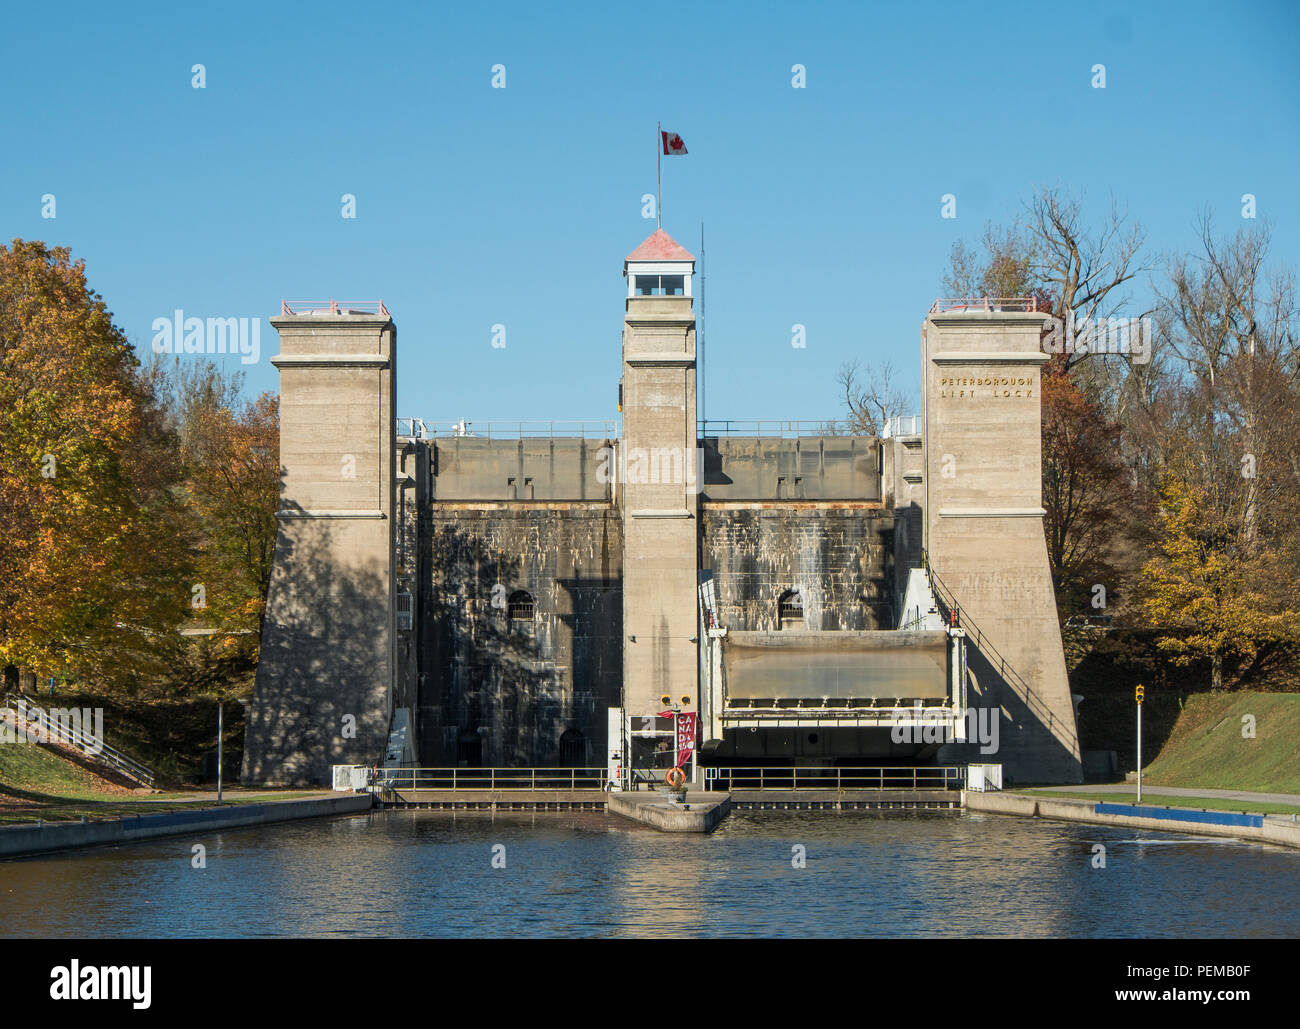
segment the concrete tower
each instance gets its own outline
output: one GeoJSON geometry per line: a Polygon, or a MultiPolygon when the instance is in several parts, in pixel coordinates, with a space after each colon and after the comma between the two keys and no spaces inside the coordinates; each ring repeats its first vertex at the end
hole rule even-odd
{"type": "Polygon", "coordinates": [[[1081,782],[1080,754],[1044,534],[1041,489],[1041,366],[1049,359],[1039,346],[1045,315],[1020,309],[1004,310],[992,303],[930,314],[922,328],[924,429],[925,537],[937,596],[956,602],[967,632],[967,664],[974,689],[968,703],[999,718],[999,751],[982,755],[974,745],[949,748],[940,759],[1001,762],[1018,782],[1081,782]]]}
{"type": "Polygon", "coordinates": [[[375,314],[331,305],[294,314],[288,304],[272,324],[280,333],[281,353],[271,361],[280,371],[281,470],[282,482],[274,567],[268,595],[256,684],[248,722],[243,773],[245,782],[297,784],[328,782],[331,764],[370,764],[382,758],[388,730],[393,658],[394,422],[396,330],[382,303],[375,314]]]}
{"type": "Polygon", "coordinates": [[[620,456],[620,497],[624,523],[623,642],[624,709],[633,716],[653,714],[663,708],[663,695],[692,712],[698,705],[697,590],[698,471],[696,461],[696,342],[692,295],[693,256],[660,228],[627,256],[624,271],[628,283],[622,346],[622,383],[623,438],[620,456]]]}

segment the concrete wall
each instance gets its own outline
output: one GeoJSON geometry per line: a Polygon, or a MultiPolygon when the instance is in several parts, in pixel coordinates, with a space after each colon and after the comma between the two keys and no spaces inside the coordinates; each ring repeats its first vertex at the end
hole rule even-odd
{"type": "Polygon", "coordinates": [[[394,492],[394,386],[396,331],[388,316],[323,314],[280,317],[270,322],[280,333],[281,353],[271,361],[280,371],[281,466],[282,478],[278,533],[253,699],[250,707],[242,778],[247,784],[328,784],[331,764],[369,764],[381,759],[388,730],[390,685],[393,678],[392,631],[394,492]]]}
{"type": "Polygon", "coordinates": [[[778,601],[783,592],[799,587],[803,598],[805,630],[868,630],[892,628],[895,603],[893,516],[878,504],[770,503],[715,503],[702,504],[701,566],[713,572],[720,626],[730,629],[759,630],[778,629],[778,601]]]}
{"type": "Polygon", "coordinates": [[[545,766],[561,764],[561,738],[566,731],[578,732],[586,744],[576,763],[603,765],[608,707],[619,706],[622,668],[623,541],[621,520],[615,508],[601,504],[458,504],[447,502],[423,506],[420,543],[428,576],[421,586],[421,681],[418,726],[423,765],[452,767],[466,758],[476,734],[481,740],[481,765],[502,767],[545,766]],[[530,623],[510,622],[505,602],[516,590],[526,590],[535,600],[535,617],[530,623]]]}
{"type": "MultiPolygon", "coordinates": [[[[680,481],[635,482],[630,475],[619,491],[624,521],[624,701],[629,715],[648,715],[663,708],[662,696],[689,698],[683,709],[694,710],[698,702],[698,655],[695,642],[698,632],[698,483],[680,481]]],[[[697,448],[695,323],[690,297],[628,298],[623,333],[623,430],[629,452],[679,449],[692,456],[697,448]]]]}
{"type": "Polygon", "coordinates": [[[701,439],[704,450],[704,479],[702,500],[881,500],[880,441],[871,437],[806,437],[794,438],[721,436],[701,439]]]}
{"type": "Polygon", "coordinates": [[[409,749],[405,760],[413,760],[419,752],[420,741],[413,715],[419,704],[420,644],[424,632],[421,601],[422,585],[428,578],[427,553],[420,545],[421,533],[420,513],[432,492],[430,446],[424,441],[404,438],[398,441],[397,454],[394,572],[395,591],[410,595],[411,617],[409,630],[395,618],[394,625],[394,678],[392,696],[393,710],[406,709],[408,713],[409,749]]]}
{"type": "MultiPolygon", "coordinates": [[[[970,706],[997,709],[1002,719],[999,756],[1010,782],[1082,782],[1081,761],[1042,522],[1040,381],[1039,370],[1047,358],[1038,345],[1045,315],[1017,312],[931,314],[922,328],[926,538],[932,569],[979,632],[968,637],[967,664],[973,688],[970,706]]],[[[942,760],[980,760],[956,745],[941,752],[942,760]]]]}
{"type": "Polygon", "coordinates": [[[909,569],[921,567],[923,560],[924,536],[925,529],[923,516],[925,459],[922,436],[918,433],[892,437],[882,442],[882,477],[884,507],[893,513],[895,518],[894,545],[895,591],[900,598],[905,591],[909,569]]]}
{"type": "Polygon", "coordinates": [[[452,437],[433,440],[432,453],[435,500],[611,501],[612,441],[574,438],[538,438],[505,440],[452,437]]]}

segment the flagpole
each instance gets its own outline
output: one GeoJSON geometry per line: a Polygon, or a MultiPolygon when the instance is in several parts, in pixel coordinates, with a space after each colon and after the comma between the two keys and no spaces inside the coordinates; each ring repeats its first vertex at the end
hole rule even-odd
{"type": "Polygon", "coordinates": [[[656,214],[657,224],[657,228],[661,228],[661,168],[662,146],[662,134],[661,123],[657,121],[656,139],[657,173],[656,214]]]}
{"type": "Polygon", "coordinates": [[[700,260],[701,265],[700,288],[700,300],[699,323],[697,333],[697,339],[699,355],[699,412],[698,417],[700,421],[706,421],[705,388],[706,383],[705,366],[705,289],[706,277],[704,224],[701,220],[700,260]]]}

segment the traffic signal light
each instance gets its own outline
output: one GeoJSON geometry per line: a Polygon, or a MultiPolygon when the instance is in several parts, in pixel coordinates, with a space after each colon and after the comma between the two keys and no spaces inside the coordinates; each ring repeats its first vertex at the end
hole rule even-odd
{"type": "Polygon", "coordinates": [[[1144,688],[1141,684],[1136,687],[1136,703],[1141,704],[1144,700],[1144,688]]]}

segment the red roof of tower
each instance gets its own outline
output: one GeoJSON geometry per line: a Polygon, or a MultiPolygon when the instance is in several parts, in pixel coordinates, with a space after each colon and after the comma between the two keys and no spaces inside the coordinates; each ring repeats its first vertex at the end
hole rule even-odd
{"type": "Polygon", "coordinates": [[[627,256],[626,261],[694,261],[694,256],[669,236],[666,232],[659,228],[645,240],[631,253],[627,256]]]}

